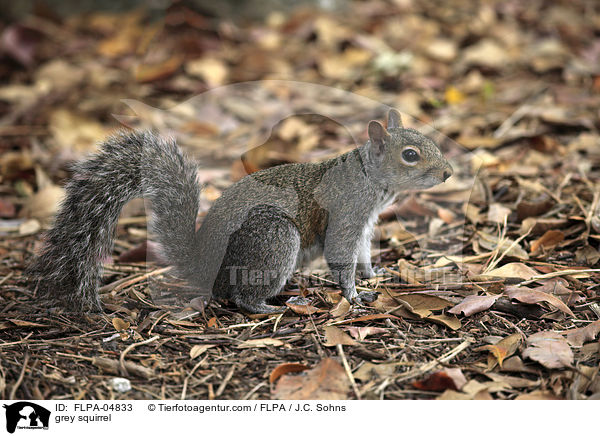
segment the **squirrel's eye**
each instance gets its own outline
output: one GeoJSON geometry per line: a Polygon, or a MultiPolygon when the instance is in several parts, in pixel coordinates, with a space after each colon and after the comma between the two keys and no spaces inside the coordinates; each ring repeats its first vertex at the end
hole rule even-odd
{"type": "Polygon", "coordinates": [[[402,159],[408,164],[414,164],[420,160],[420,156],[418,152],[415,149],[411,148],[407,148],[402,151],[402,159]]]}

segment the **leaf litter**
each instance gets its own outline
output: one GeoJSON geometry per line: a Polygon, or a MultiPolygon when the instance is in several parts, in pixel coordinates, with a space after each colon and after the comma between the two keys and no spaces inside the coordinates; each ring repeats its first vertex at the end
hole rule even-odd
{"type": "Polygon", "coordinates": [[[145,11],[76,14],[68,19],[27,16],[0,29],[12,44],[3,51],[0,92],[0,323],[1,397],[109,399],[375,398],[508,399],[599,398],[598,381],[600,297],[600,130],[599,11],[591,2],[549,4],[488,2],[463,15],[460,1],[384,3],[368,0],[335,14],[314,8],[269,13],[255,21],[209,18],[178,4],[167,10],[161,22],[151,22],[145,11]],[[383,101],[431,126],[427,133],[447,137],[441,144],[457,170],[449,182],[427,192],[411,193],[384,212],[376,232],[375,264],[386,268],[387,275],[357,285],[381,293],[374,303],[350,307],[324,272],[314,271],[308,283],[297,273],[279,300],[288,310],[272,317],[249,317],[227,304],[199,302],[184,310],[154,302],[150,287],[185,287],[151,260],[143,202],[131,202],[123,213],[111,262],[106,265],[102,297],[106,313],[74,318],[66,312],[46,308],[24,281],[23,268],[40,245],[41,234],[56,209],[71,163],[94,149],[95,144],[122,125],[174,131],[180,144],[203,163],[202,215],[227,186],[249,172],[280,163],[320,160],[353,148],[353,136],[365,140],[364,122],[356,113],[371,113],[370,107],[338,105],[334,93],[307,92],[301,97],[312,110],[334,107],[343,125],[325,117],[293,116],[283,119],[253,152],[222,144],[257,143],[252,133],[267,109],[289,104],[289,90],[269,81],[249,99],[231,96],[196,107],[185,98],[224,84],[263,79],[306,81],[339,88],[383,101]],[[123,393],[110,387],[114,376],[129,378],[132,389],[123,393]],[[31,21],[48,24],[33,31],[31,21]]]}

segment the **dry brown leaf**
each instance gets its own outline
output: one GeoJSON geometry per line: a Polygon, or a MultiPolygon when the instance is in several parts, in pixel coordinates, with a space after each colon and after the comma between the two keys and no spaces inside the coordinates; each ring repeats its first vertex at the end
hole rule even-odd
{"type": "Polygon", "coordinates": [[[304,364],[296,363],[283,363],[274,368],[269,377],[269,381],[271,384],[276,382],[282,375],[290,373],[295,373],[304,371],[310,368],[304,364]]]}
{"type": "Polygon", "coordinates": [[[32,328],[49,327],[49,325],[44,324],[40,323],[23,320],[15,319],[8,319],[11,323],[18,327],[25,328],[32,328]]]}
{"type": "Polygon", "coordinates": [[[112,319],[112,323],[115,329],[115,330],[120,331],[126,330],[130,328],[130,323],[120,318],[116,317],[112,319]]]}
{"type": "Polygon", "coordinates": [[[190,353],[190,359],[194,359],[206,352],[209,349],[215,347],[215,345],[209,344],[207,345],[195,345],[191,348],[190,353]]]}
{"type": "Polygon", "coordinates": [[[488,212],[487,220],[494,223],[503,224],[506,219],[510,215],[511,211],[510,209],[498,203],[494,203],[490,205],[488,212]]]}
{"type": "Polygon", "coordinates": [[[586,342],[594,340],[600,332],[600,319],[591,323],[584,327],[579,328],[567,331],[567,340],[570,345],[577,347],[581,347],[586,342]]]}
{"type": "Polygon", "coordinates": [[[157,64],[143,64],[139,65],[135,72],[135,79],[141,83],[146,83],[167,78],[174,74],[181,66],[183,59],[180,55],[174,55],[162,62],[157,64]]]}
{"type": "Polygon", "coordinates": [[[225,63],[221,60],[217,58],[201,58],[199,59],[195,59],[190,61],[185,64],[185,72],[191,75],[201,77],[209,87],[214,87],[222,85],[227,81],[228,69],[225,63]]]}
{"type": "Polygon", "coordinates": [[[413,386],[418,389],[427,391],[442,392],[448,389],[459,391],[467,382],[465,377],[460,368],[449,368],[443,371],[439,371],[429,375],[428,377],[421,381],[417,381],[412,383],[413,386]]]}
{"type": "Polygon", "coordinates": [[[561,335],[555,332],[549,331],[542,331],[529,336],[527,339],[528,348],[522,353],[523,357],[529,358],[539,363],[548,368],[553,369],[568,367],[572,367],[573,357],[573,353],[566,339],[561,335]]]}
{"type": "Polygon", "coordinates": [[[437,314],[432,314],[422,318],[430,321],[440,324],[444,325],[455,331],[459,329],[462,325],[461,321],[457,317],[444,314],[435,315],[437,314]]]}
{"type": "Polygon", "coordinates": [[[74,150],[82,154],[87,153],[93,149],[99,141],[105,138],[107,131],[96,119],[85,117],[77,113],[61,108],[54,110],[50,115],[49,126],[56,148],[63,150],[74,150]]]}
{"type": "Polygon", "coordinates": [[[347,376],[342,366],[336,361],[330,358],[325,358],[314,368],[298,374],[299,375],[284,375],[279,378],[277,385],[273,393],[275,399],[286,400],[339,400],[348,399],[348,395],[350,390],[350,384],[347,376]]]}
{"type": "Polygon", "coordinates": [[[342,330],[334,326],[325,326],[324,329],[325,339],[326,341],[324,345],[327,346],[335,346],[339,344],[344,345],[357,345],[358,343],[342,330]]]}
{"type": "Polygon", "coordinates": [[[308,315],[313,314],[319,311],[319,309],[309,304],[296,304],[285,302],[286,306],[292,310],[294,312],[301,315],[308,315]]]}
{"type": "Polygon", "coordinates": [[[555,202],[554,200],[550,198],[547,194],[543,193],[538,197],[532,200],[522,200],[518,203],[516,208],[517,212],[518,220],[522,221],[527,218],[532,217],[539,216],[547,212],[554,206],[555,202]]]}
{"type": "Polygon", "coordinates": [[[538,251],[541,249],[549,250],[557,246],[561,242],[566,238],[563,232],[559,230],[547,230],[542,237],[532,242],[530,248],[530,252],[533,253],[538,251]]]}
{"type": "Polygon", "coordinates": [[[448,313],[457,314],[463,313],[464,316],[470,316],[476,313],[489,309],[501,295],[487,295],[483,296],[473,295],[469,295],[461,302],[447,311],[448,313]]]}
{"type": "Polygon", "coordinates": [[[453,303],[439,297],[421,293],[413,293],[409,294],[395,294],[393,298],[380,296],[377,301],[375,306],[378,310],[387,311],[396,308],[393,313],[402,316],[413,316],[440,324],[444,325],[454,330],[460,329],[461,323],[456,316],[444,314],[434,314],[433,311],[440,311],[453,305],[453,303]]]}
{"type": "Polygon", "coordinates": [[[538,275],[538,272],[524,264],[514,262],[516,263],[509,263],[500,267],[487,272],[483,275],[488,276],[506,278],[520,278],[524,280],[528,280],[537,275],[538,275]]]}
{"type": "Polygon", "coordinates": [[[330,314],[334,317],[336,318],[340,318],[346,315],[350,310],[352,306],[348,300],[344,298],[341,298],[337,304],[330,310],[330,314]]]}
{"type": "Polygon", "coordinates": [[[515,399],[516,400],[559,400],[563,399],[559,397],[548,391],[537,390],[529,393],[523,394],[518,395],[515,399]]]}
{"type": "Polygon", "coordinates": [[[386,329],[378,327],[357,327],[351,326],[346,328],[351,336],[355,339],[361,341],[365,339],[369,335],[386,333],[387,331],[386,329]]]}
{"type": "Polygon", "coordinates": [[[590,245],[585,245],[585,246],[578,248],[575,253],[577,263],[587,265],[588,267],[592,267],[597,264],[600,260],[600,252],[596,249],[590,245]]]}
{"type": "Polygon", "coordinates": [[[529,260],[529,255],[519,244],[512,240],[506,238],[501,240],[496,236],[481,231],[477,233],[480,237],[477,242],[482,247],[490,251],[499,250],[502,254],[507,253],[504,255],[523,260],[529,260]]]}
{"type": "Polygon", "coordinates": [[[385,378],[391,377],[396,371],[398,367],[402,365],[401,363],[389,363],[375,364],[370,362],[366,362],[356,370],[353,374],[353,378],[363,381],[368,381],[372,379],[376,379],[385,378]]]}
{"type": "Polygon", "coordinates": [[[64,189],[56,185],[47,185],[32,196],[28,198],[20,215],[29,218],[34,218],[44,222],[54,217],[64,196],[64,189]]]}
{"type": "Polygon", "coordinates": [[[567,314],[573,317],[574,315],[572,311],[568,307],[568,306],[559,299],[551,294],[526,287],[508,286],[505,290],[506,295],[510,298],[528,304],[535,304],[543,302],[546,302],[567,314]]]}
{"type": "Polygon", "coordinates": [[[277,347],[285,345],[284,341],[274,338],[264,338],[260,339],[253,339],[247,340],[242,343],[238,345],[238,348],[259,348],[271,346],[277,347]]]}
{"type": "Polygon", "coordinates": [[[336,324],[337,325],[348,324],[352,323],[369,321],[385,319],[394,319],[398,320],[402,318],[397,316],[389,314],[384,314],[381,313],[377,314],[373,314],[345,320],[341,322],[336,324]]]}
{"type": "Polygon", "coordinates": [[[517,351],[522,339],[521,334],[517,333],[514,333],[502,339],[495,344],[482,347],[490,351],[490,354],[488,360],[488,371],[494,368],[496,361],[502,369],[504,359],[511,356],[517,351]],[[494,360],[491,363],[490,360],[494,360]]]}

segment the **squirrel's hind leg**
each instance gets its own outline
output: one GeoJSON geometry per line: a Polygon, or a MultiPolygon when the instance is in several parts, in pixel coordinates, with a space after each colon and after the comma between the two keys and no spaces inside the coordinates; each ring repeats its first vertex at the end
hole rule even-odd
{"type": "Polygon", "coordinates": [[[258,206],[251,211],[240,229],[230,235],[226,252],[216,282],[220,295],[226,295],[239,307],[254,313],[268,313],[281,312],[283,308],[267,305],[266,300],[279,294],[283,287],[294,271],[301,245],[299,231],[291,220],[280,209],[270,206],[258,206]]]}

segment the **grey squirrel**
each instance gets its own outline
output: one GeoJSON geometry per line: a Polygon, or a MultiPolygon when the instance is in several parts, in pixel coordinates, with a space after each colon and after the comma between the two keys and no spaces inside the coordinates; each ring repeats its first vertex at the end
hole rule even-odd
{"type": "Polygon", "coordinates": [[[177,274],[198,290],[199,296],[230,300],[239,307],[253,313],[277,312],[280,308],[267,304],[266,300],[277,295],[298,266],[322,254],[345,298],[351,301],[369,296],[356,294],[355,273],[369,279],[375,275],[370,258],[370,242],[378,214],[403,191],[428,188],[443,182],[452,175],[452,168],[433,141],[414,129],[404,128],[398,111],[391,109],[388,115],[388,130],[375,120],[368,123],[368,143],[345,154],[323,162],[280,165],[248,175],[227,189],[211,208],[196,232],[196,225],[200,190],[196,165],[185,157],[175,142],[146,131],[123,133],[105,140],[98,153],[76,165],[73,177],[66,186],[66,195],[42,249],[29,268],[35,286],[52,299],[75,311],[101,310],[98,288],[102,270],[102,260],[110,256],[114,230],[122,207],[133,198],[145,195],[152,203],[151,230],[156,236],[163,258],[174,266],[177,274]]]}

